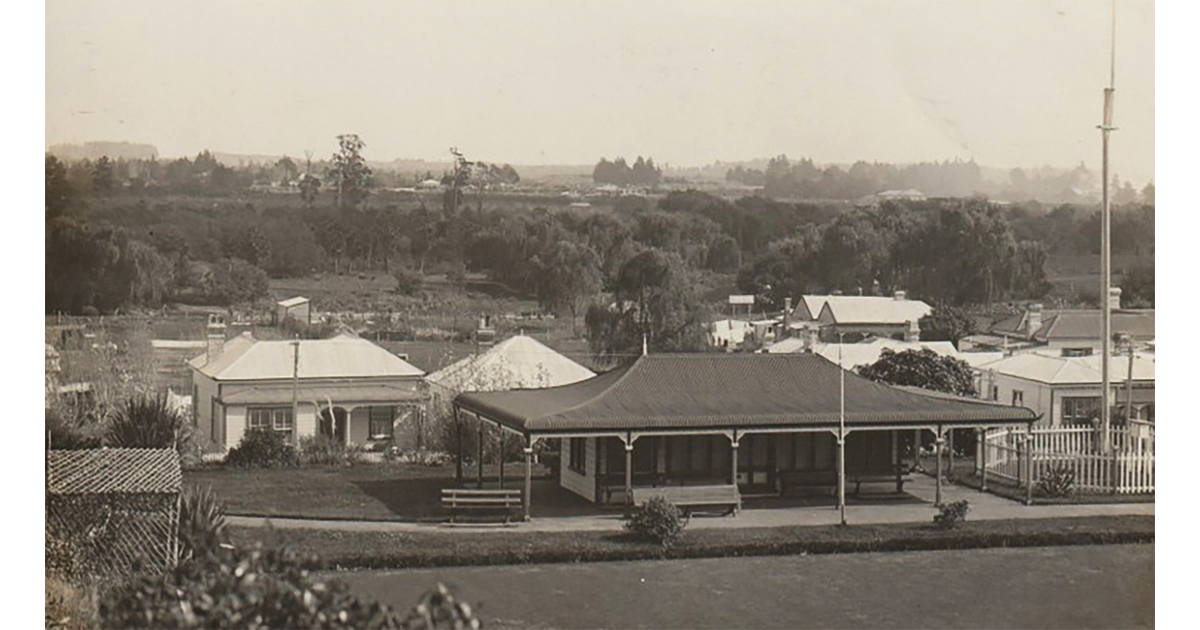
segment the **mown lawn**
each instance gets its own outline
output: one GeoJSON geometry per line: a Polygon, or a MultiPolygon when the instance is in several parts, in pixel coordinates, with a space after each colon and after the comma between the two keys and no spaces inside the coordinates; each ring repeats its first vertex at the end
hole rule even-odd
{"type": "MultiPolygon", "coordinates": [[[[242,469],[217,467],[183,472],[185,485],[211,487],[225,503],[227,513],[250,516],[364,520],[413,521],[440,519],[440,489],[456,487],[454,465],[431,467],[407,464],[380,463],[341,467],[302,467],[278,469],[242,469]]],[[[505,472],[511,488],[516,488],[524,471],[523,465],[508,464],[505,472]]],[[[475,468],[464,467],[465,484],[477,478],[475,468]]],[[[493,466],[484,466],[485,479],[495,480],[498,470],[493,466]]],[[[535,473],[540,480],[548,474],[542,467],[535,473]]]]}
{"type": "Polygon", "coordinates": [[[267,527],[230,527],[235,544],[285,544],[299,552],[321,557],[312,561],[313,568],[372,569],[687,558],[956,549],[1148,542],[1154,541],[1154,516],[1099,516],[1095,517],[968,522],[954,530],[937,530],[930,524],[908,524],[731,528],[686,530],[683,539],[670,549],[634,539],[624,532],[589,531],[557,532],[432,531],[412,532],[344,531],[308,529],[275,529],[267,527]]]}

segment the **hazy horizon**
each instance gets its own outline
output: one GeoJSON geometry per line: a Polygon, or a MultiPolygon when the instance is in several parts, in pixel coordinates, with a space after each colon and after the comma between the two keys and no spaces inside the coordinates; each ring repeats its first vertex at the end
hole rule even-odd
{"type": "MultiPolygon", "coordinates": [[[[656,162],[682,168],[787,155],[827,164],[969,160],[994,168],[1070,167],[1081,163],[1099,171],[1101,95],[1108,80],[1109,3],[1083,0],[848,2],[463,3],[303,2],[173,2],[49,0],[46,5],[46,145],[109,140],[153,144],[164,158],[192,156],[205,149],[220,153],[328,157],[339,133],[359,133],[368,144],[364,156],[374,161],[406,159],[447,162],[449,146],[459,146],[471,159],[532,165],[586,165],[603,158],[653,156],[656,162]]],[[[1139,186],[1154,178],[1154,4],[1144,0],[1119,1],[1113,171],[1139,186]]]]}

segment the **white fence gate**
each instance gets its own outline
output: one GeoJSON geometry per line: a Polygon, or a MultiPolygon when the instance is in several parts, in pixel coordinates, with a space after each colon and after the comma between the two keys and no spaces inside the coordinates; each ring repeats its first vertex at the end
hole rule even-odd
{"type": "Polygon", "coordinates": [[[1100,430],[1091,427],[1073,428],[1035,428],[1027,435],[1024,431],[1008,428],[989,430],[985,436],[983,452],[977,463],[986,462],[987,478],[1025,486],[1029,484],[1036,486],[1039,480],[1057,470],[1069,471],[1073,474],[1075,491],[1083,493],[1145,494],[1154,492],[1154,424],[1134,420],[1128,426],[1110,429],[1111,451],[1105,453],[1100,442],[1100,430]],[[1027,457],[1031,459],[1030,466],[1024,466],[1027,457]]]}

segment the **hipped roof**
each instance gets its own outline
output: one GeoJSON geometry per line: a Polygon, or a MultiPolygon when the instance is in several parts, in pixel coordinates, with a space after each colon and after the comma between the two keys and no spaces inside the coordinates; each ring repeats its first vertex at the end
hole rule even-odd
{"type": "Polygon", "coordinates": [[[564,385],[595,377],[594,372],[528,336],[516,335],[497,344],[484,353],[464,358],[426,377],[427,382],[455,391],[479,391],[564,385]]]}
{"type": "MultiPolygon", "coordinates": [[[[298,374],[299,379],[328,378],[419,377],[425,373],[379,346],[360,338],[340,335],[332,339],[320,340],[300,340],[298,374]]],[[[225,343],[222,353],[209,363],[205,354],[190,360],[189,365],[206,375],[218,380],[256,380],[289,379],[293,377],[295,351],[292,340],[262,341],[243,335],[225,343]]]]}
{"type": "MultiPolygon", "coordinates": [[[[839,368],[833,362],[814,354],[728,354],[708,353],[646,355],[594,378],[567,386],[535,390],[460,394],[454,405],[524,433],[665,430],[805,426],[837,426],[839,419],[839,368]]],[[[845,419],[847,426],[950,424],[1014,424],[1034,422],[1037,417],[1032,410],[965,398],[926,395],[873,382],[847,371],[845,375],[845,419]]]]}

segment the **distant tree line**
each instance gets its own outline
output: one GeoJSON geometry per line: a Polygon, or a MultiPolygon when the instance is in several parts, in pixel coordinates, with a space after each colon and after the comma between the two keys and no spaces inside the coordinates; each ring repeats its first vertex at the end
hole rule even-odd
{"type": "Polygon", "coordinates": [[[604,157],[597,163],[593,170],[593,181],[598,184],[609,184],[623,187],[628,186],[644,186],[651,187],[656,186],[662,182],[662,170],[655,165],[652,157],[645,159],[639,155],[632,166],[628,165],[623,157],[619,157],[611,162],[604,157]]]}

